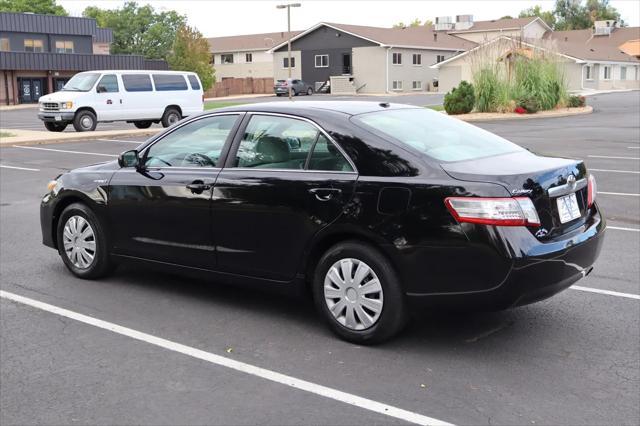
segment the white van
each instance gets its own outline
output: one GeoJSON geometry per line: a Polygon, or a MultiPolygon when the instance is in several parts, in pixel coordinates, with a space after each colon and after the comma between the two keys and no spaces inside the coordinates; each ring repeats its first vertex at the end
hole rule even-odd
{"type": "Polygon", "coordinates": [[[43,121],[48,131],[62,132],[68,124],[72,123],[76,131],[94,131],[98,122],[126,121],[141,129],[150,127],[152,123],[162,123],[163,127],[168,127],[182,118],[203,111],[203,89],[197,74],[190,72],[166,71],[109,70],[81,72],[75,75],[66,83],[62,90],[39,98],[39,118],[43,121]]]}

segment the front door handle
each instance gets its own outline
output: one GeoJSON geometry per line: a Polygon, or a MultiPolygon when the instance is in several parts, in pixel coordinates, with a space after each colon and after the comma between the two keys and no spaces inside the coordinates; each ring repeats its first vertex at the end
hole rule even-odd
{"type": "Polygon", "coordinates": [[[332,199],[336,195],[340,195],[342,191],[336,188],[314,188],[309,190],[311,194],[315,195],[316,199],[320,201],[328,201],[332,199]]]}
{"type": "Polygon", "coordinates": [[[196,194],[200,194],[204,191],[209,189],[213,186],[212,185],[204,182],[205,181],[200,180],[196,180],[191,183],[186,185],[186,188],[190,190],[192,193],[196,194]]]}

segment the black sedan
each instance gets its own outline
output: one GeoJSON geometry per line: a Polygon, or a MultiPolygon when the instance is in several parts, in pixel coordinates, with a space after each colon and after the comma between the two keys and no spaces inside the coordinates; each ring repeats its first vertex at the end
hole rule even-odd
{"type": "Polygon", "coordinates": [[[248,105],[209,112],[182,121],[114,161],[85,167],[64,174],[52,181],[40,207],[44,245],[57,249],[68,270],[80,278],[99,278],[123,261],[143,262],[169,269],[203,274],[213,281],[245,285],[308,290],[332,330],[349,341],[361,343],[381,341],[398,333],[406,323],[410,308],[503,309],[544,299],[572,285],[591,271],[604,239],[605,221],[597,206],[595,181],[582,161],[538,156],[498,136],[435,111],[411,106],[368,102],[297,102],[248,105]]]}

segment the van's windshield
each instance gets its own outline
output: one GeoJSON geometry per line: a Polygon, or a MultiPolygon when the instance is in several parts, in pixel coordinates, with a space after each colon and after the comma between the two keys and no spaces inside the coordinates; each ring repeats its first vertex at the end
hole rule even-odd
{"type": "Polygon", "coordinates": [[[94,85],[100,75],[101,74],[95,73],[81,73],[74,76],[66,83],[62,89],[62,91],[71,91],[88,92],[94,85]]]}

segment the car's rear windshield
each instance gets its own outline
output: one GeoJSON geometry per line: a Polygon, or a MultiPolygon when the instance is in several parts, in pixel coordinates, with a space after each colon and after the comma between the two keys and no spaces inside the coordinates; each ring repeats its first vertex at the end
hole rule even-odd
{"type": "Polygon", "coordinates": [[[384,137],[408,146],[440,162],[448,162],[469,160],[520,151],[522,148],[494,134],[454,118],[448,117],[439,112],[424,108],[388,110],[357,115],[351,119],[354,123],[366,129],[375,131],[384,137]]]}

